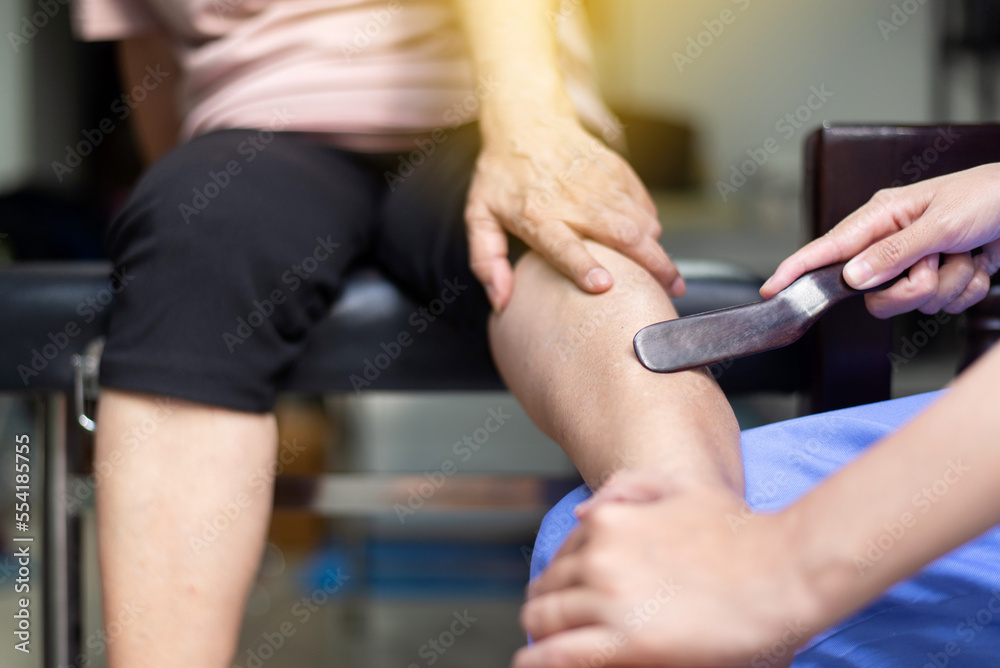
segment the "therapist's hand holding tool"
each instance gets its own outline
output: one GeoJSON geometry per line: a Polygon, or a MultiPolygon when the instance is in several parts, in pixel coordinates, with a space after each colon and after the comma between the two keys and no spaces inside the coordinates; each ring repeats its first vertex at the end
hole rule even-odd
{"type": "Polygon", "coordinates": [[[848,285],[859,290],[870,289],[909,270],[908,276],[886,290],[868,294],[866,300],[869,311],[877,317],[883,318],[913,310],[931,314],[943,310],[949,313],[958,313],[984,298],[989,288],[990,277],[1000,266],[1000,164],[989,164],[969,170],[936,178],[899,188],[880,191],[866,204],[822,237],[813,241],[785,260],[761,289],[762,297],[771,298],[806,272],[830,264],[849,260],[843,272],[848,285]],[[979,247],[984,252],[974,257],[971,252],[979,247]]]}
{"type": "MultiPolygon", "coordinates": [[[[514,668],[579,666],[600,655],[605,666],[734,666],[787,664],[794,649],[825,628],[846,617],[924,565],[1000,523],[1000,411],[996,410],[996,379],[1000,377],[1000,348],[994,348],[953,382],[951,390],[909,424],[882,440],[785,510],[767,515],[752,514],[736,495],[632,475],[618,476],[579,511],[581,522],[545,572],[534,582],[521,619],[536,643],[515,655],[514,668]],[[911,512],[913,495],[948,471],[949,462],[962,464],[962,479],[890,550],[860,573],[853,559],[904,513],[911,512]],[[726,517],[739,519],[735,530],[726,517]],[[780,646],[781,657],[767,653],[780,646]]],[[[880,193],[826,235],[789,257],[761,289],[770,298],[809,270],[850,259],[843,273],[849,286],[864,290],[910,271],[891,288],[866,295],[868,309],[880,318],[909,310],[958,312],[983,298],[1000,261],[1000,165],[993,164],[880,193]]]]}

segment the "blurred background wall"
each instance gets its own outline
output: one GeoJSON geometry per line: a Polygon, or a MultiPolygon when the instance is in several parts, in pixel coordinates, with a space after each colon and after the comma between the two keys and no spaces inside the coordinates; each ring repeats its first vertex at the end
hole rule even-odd
{"type": "Polygon", "coordinates": [[[797,179],[801,161],[800,140],[822,120],[924,122],[930,119],[930,68],[932,56],[932,2],[924,2],[902,27],[885,38],[876,22],[891,19],[893,8],[901,0],[697,0],[599,0],[594,3],[594,31],[603,89],[613,105],[686,120],[696,128],[705,180],[711,183],[728,175],[730,165],[745,158],[745,150],[759,147],[767,137],[781,138],[782,150],[775,154],[771,168],[797,179]],[[811,86],[824,86],[834,95],[794,137],[786,140],[774,130],[777,121],[806,102],[811,86]],[[711,27],[718,29],[723,11],[731,12],[733,19],[710,43],[704,34],[711,27]],[[701,54],[686,62],[689,53],[698,53],[689,40],[701,47],[701,54]]]}
{"type": "MultiPolygon", "coordinates": [[[[932,118],[932,71],[936,55],[934,27],[937,3],[933,0],[698,0],[566,0],[570,8],[583,7],[590,13],[602,89],[616,110],[672,121],[693,129],[697,183],[711,189],[750,150],[774,136],[782,146],[762,171],[783,182],[799,179],[802,138],[820,122],[927,122],[933,120],[973,120],[977,81],[968,68],[953,71],[954,106],[947,118],[932,118]],[[811,119],[791,135],[776,133],[776,123],[805,103],[813,86],[833,93],[811,119]],[[729,12],[733,21],[722,25],[723,12],[729,12]],[[718,35],[710,30],[722,26],[718,35]]],[[[5,36],[0,66],[0,195],[27,183],[51,187],[86,187],[87,171],[75,172],[59,183],[54,177],[50,163],[65,155],[65,146],[79,140],[88,113],[106,112],[116,93],[105,77],[89,77],[86,69],[96,61],[110,66],[111,47],[68,43],[69,10],[55,0],[60,10],[25,44],[13,44],[9,35],[23,32],[25,20],[37,7],[29,0],[8,0],[0,6],[0,34],[5,36]]]]}
{"type": "MultiPolygon", "coordinates": [[[[11,56],[12,47],[5,38],[5,57],[0,59],[0,141],[0,193],[11,190],[27,178],[32,168],[29,146],[24,130],[29,125],[29,102],[28,87],[32,66],[29,54],[25,54],[21,58],[11,56]]],[[[0,3],[0,34],[4,35],[16,31],[27,3],[17,0],[0,3]]]]}
{"type": "MultiPolygon", "coordinates": [[[[687,121],[697,130],[699,158],[706,183],[725,176],[731,164],[774,133],[775,122],[804,103],[811,86],[825,85],[834,95],[816,117],[850,121],[930,121],[930,70],[932,57],[932,3],[912,1],[919,8],[900,29],[884,36],[877,21],[889,19],[901,0],[749,0],[589,0],[602,84],[607,96],[616,107],[687,121]],[[704,22],[716,20],[725,9],[734,13],[736,19],[681,71],[673,59],[706,29],[704,22]]],[[[0,35],[5,35],[0,72],[0,193],[7,192],[34,176],[51,183],[50,161],[61,158],[63,147],[80,133],[78,99],[59,72],[73,62],[60,59],[76,48],[62,43],[69,17],[65,7],[15,54],[7,34],[20,32],[22,21],[34,4],[26,0],[7,0],[0,4],[0,35]]],[[[769,167],[785,175],[798,176],[802,130],[786,142],[769,167]]],[[[955,118],[969,117],[970,105],[959,106],[955,118]]]]}

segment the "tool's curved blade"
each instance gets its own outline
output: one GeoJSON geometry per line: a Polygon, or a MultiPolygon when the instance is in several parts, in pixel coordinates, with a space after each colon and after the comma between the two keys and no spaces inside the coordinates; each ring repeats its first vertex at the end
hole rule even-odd
{"type": "Polygon", "coordinates": [[[808,272],[770,300],[684,317],[648,326],[637,333],[633,342],[637,357],[646,368],[658,372],[681,371],[762,352],[790,344],[800,338],[825,310],[842,299],[864,293],[850,288],[842,278],[843,262],[808,272]]]}
{"type": "Polygon", "coordinates": [[[791,343],[800,338],[806,329],[801,326],[802,314],[783,300],[774,299],[676,319],[648,326],[637,333],[634,339],[634,348],[640,362],[648,369],[658,372],[670,372],[686,370],[774,349],[791,343]]]}

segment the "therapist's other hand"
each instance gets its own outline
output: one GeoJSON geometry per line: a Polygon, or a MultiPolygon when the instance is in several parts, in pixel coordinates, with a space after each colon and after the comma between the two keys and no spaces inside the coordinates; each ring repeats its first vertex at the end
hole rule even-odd
{"type": "Polygon", "coordinates": [[[581,519],[602,504],[627,502],[634,503],[648,503],[704,486],[718,483],[713,480],[701,480],[694,476],[676,472],[665,473],[664,471],[645,469],[628,469],[617,471],[586,500],[575,507],[575,515],[581,519]]]}
{"type": "Polygon", "coordinates": [[[622,158],[584,130],[575,120],[566,119],[519,129],[517,136],[506,136],[486,142],[478,160],[465,211],[472,270],[485,287],[495,311],[504,308],[510,297],[514,281],[505,230],[516,235],[586,292],[599,293],[610,289],[614,279],[588,251],[580,240],[587,237],[615,249],[642,265],[675,297],[683,294],[685,287],[676,268],[658,242],[661,229],[652,200],[636,174],[622,158]]]}
{"type": "Polygon", "coordinates": [[[950,313],[958,313],[984,298],[989,289],[990,279],[1000,265],[1000,166],[999,162],[901,187],[880,191],[867,203],[822,237],[810,243],[784,261],[760,290],[767,299],[786,287],[805,272],[829,264],[849,260],[844,272],[846,282],[857,290],[876,286],[910,269],[909,275],[888,289],[866,295],[867,308],[876,317],[887,317],[915,309],[930,314],[943,310],[950,313]],[[971,250],[982,248],[981,254],[972,257],[971,250]]]}
{"type": "Polygon", "coordinates": [[[602,503],[584,514],[578,529],[572,533],[547,570],[533,583],[520,619],[537,643],[516,653],[513,668],[576,668],[582,665],[631,666],[780,666],[789,664],[795,649],[821,629],[812,624],[817,607],[802,569],[794,561],[797,550],[792,515],[752,515],[737,494],[723,488],[699,487],[649,503],[602,503]]]}

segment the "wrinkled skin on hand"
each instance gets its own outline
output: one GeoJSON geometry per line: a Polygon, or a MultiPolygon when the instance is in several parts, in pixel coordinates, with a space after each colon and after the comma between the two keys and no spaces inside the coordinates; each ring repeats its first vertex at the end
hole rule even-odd
{"type": "Polygon", "coordinates": [[[500,311],[509,300],[513,287],[513,274],[508,258],[507,231],[518,237],[584,290],[598,294],[610,288],[614,278],[586,249],[581,240],[592,239],[619,251],[647,269],[674,297],[684,294],[684,281],[658,241],[661,230],[654,205],[644,186],[623,158],[593,137],[575,122],[537,124],[521,131],[518,135],[486,143],[480,155],[469,194],[466,212],[472,270],[488,292],[493,308],[500,311]]]}

